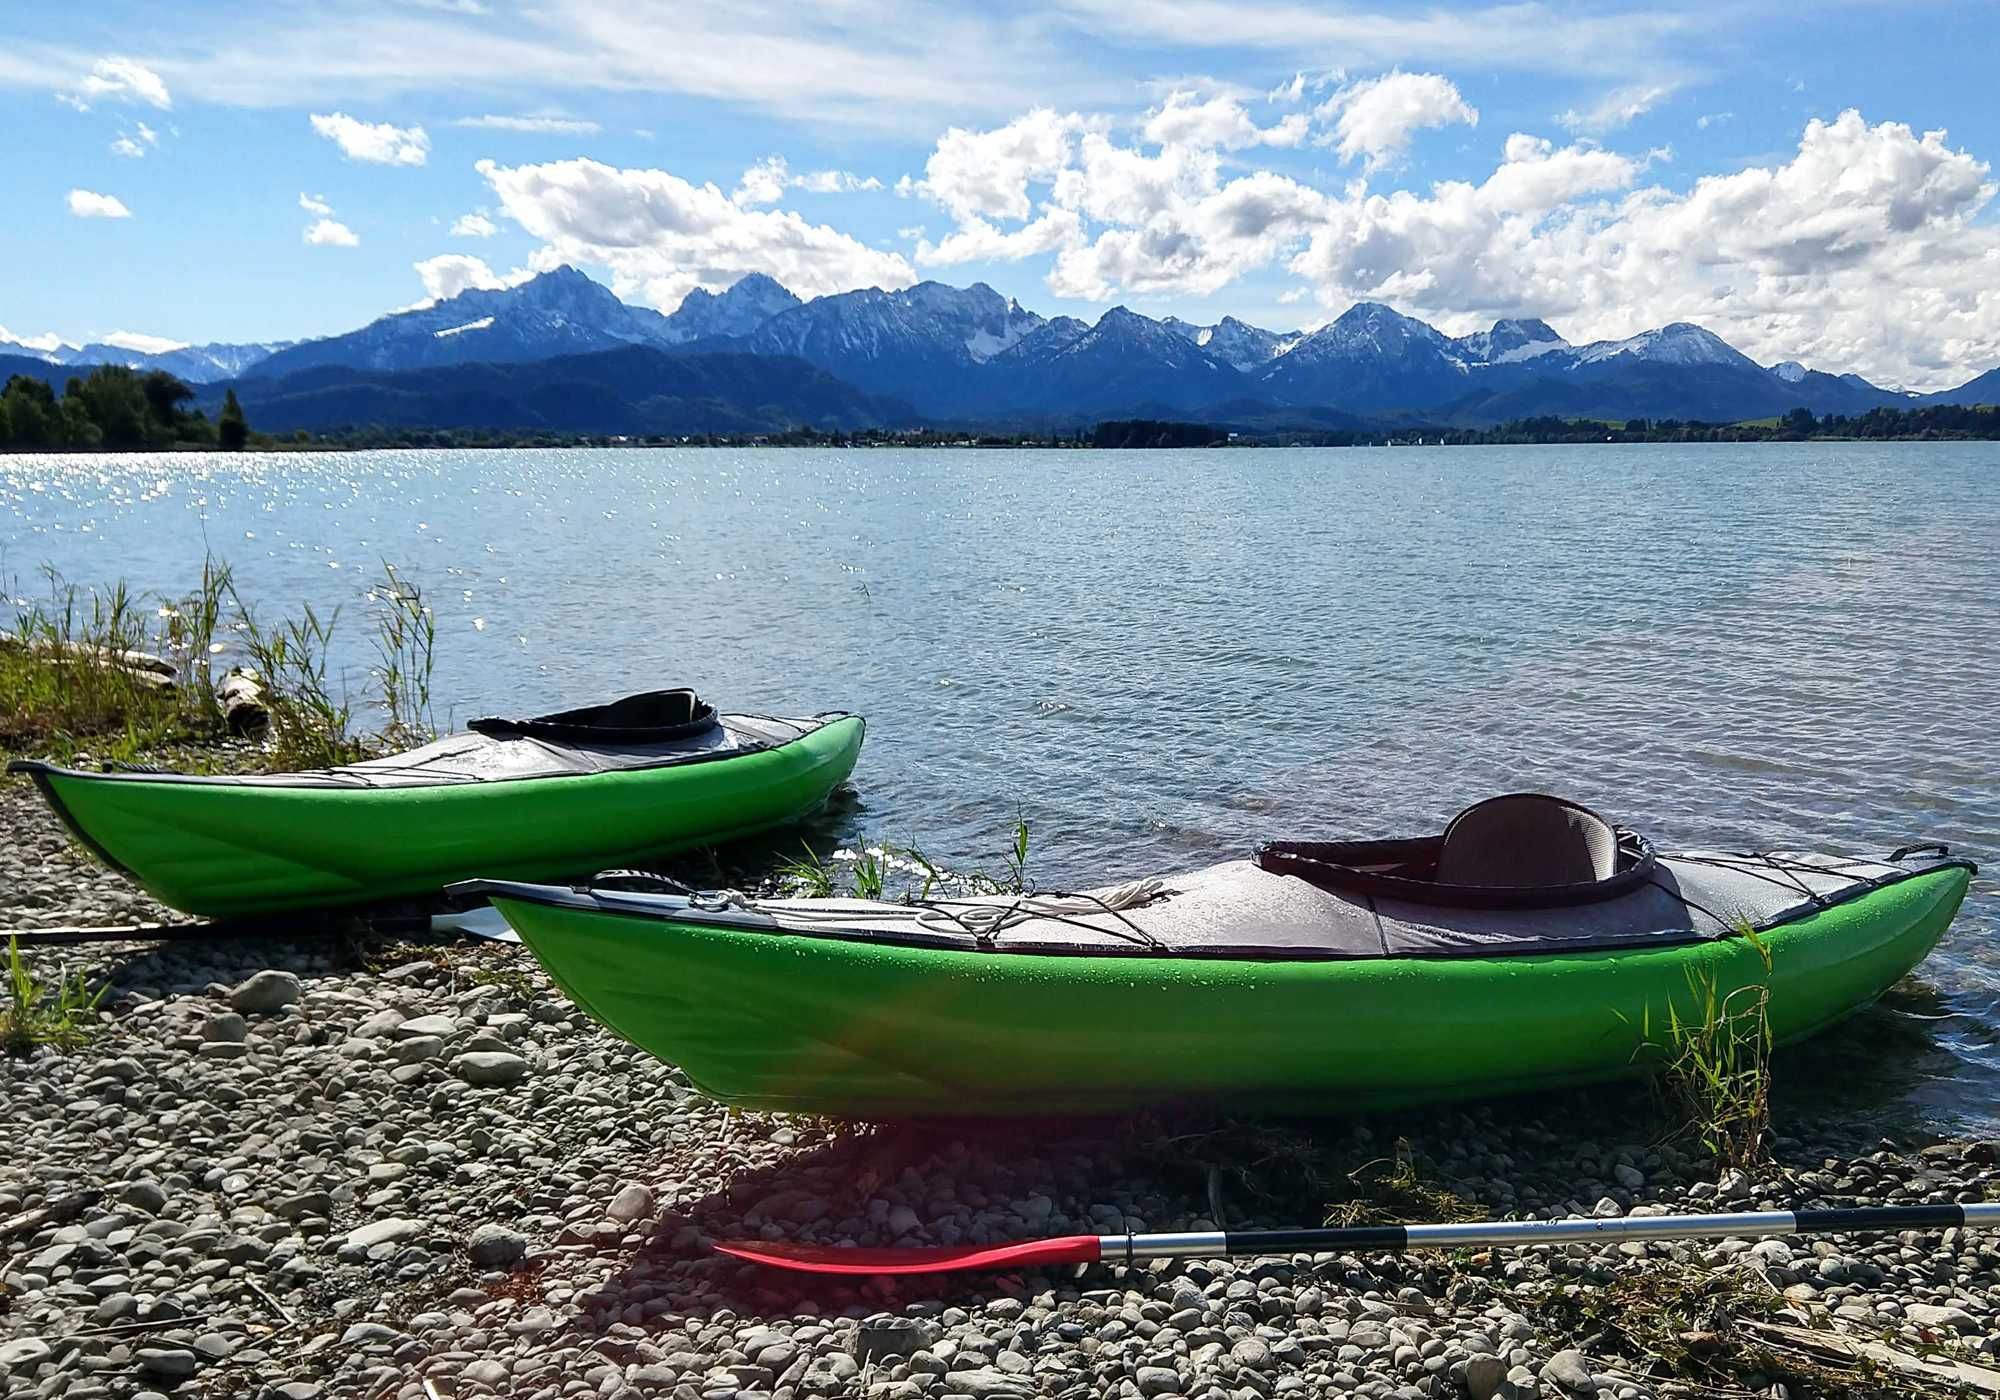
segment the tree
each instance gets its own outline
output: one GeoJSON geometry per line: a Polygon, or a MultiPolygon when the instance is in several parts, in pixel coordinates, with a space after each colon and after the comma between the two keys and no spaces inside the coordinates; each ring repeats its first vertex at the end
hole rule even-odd
{"type": "Polygon", "coordinates": [[[225,400],[217,420],[217,434],[219,447],[228,451],[241,451],[247,443],[248,429],[244,413],[233,389],[228,389],[225,395],[225,400]]]}
{"type": "Polygon", "coordinates": [[[60,405],[61,436],[66,445],[79,449],[93,449],[101,446],[103,434],[91,417],[85,400],[79,395],[66,394],[60,405]]]}
{"type": "Polygon", "coordinates": [[[217,427],[201,409],[197,408],[192,414],[185,415],[180,419],[176,429],[179,441],[213,449],[217,444],[217,427]]]}
{"type": "Polygon", "coordinates": [[[177,434],[181,416],[180,405],[195,397],[194,389],[171,373],[156,369],[147,373],[141,381],[141,389],[151,417],[171,437],[177,434]]]}
{"type": "Polygon", "coordinates": [[[97,366],[79,387],[79,395],[87,407],[89,415],[101,432],[104,446],[111,449],[143,448],[152,445],[148,402],[138,375],[125,366],[97,366]]]}
{"type": "Polygon", "coordinates": [[[59,423],[54,396],[48,385],[38,378],[18,374],[9,379],[4,389],[0,391],[0,403],[4,403],[9,424],[10,445],[26,449],[55,446],[59,423]]]}

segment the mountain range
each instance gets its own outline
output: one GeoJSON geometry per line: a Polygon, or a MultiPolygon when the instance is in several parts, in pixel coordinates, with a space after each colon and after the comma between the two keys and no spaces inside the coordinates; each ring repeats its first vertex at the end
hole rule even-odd
{"type": "Polygon", "coordinates": [[[871,288],[802,300],[769,277],[753,273],[716,295],[697,289],[672,314],[630,305],[574,268],[564,266],[500,289],[479,289],[386,315],[350,333],[289,344],[191,347],[149,355],[100,345],[42,352],[0,343],[0,352],[31,356],[53,383],[69,365],[112,362],[167,369],[202,386],[205,403],[233,387],[256,426],[269,432],[368,426],[517,429],[628,434],[768,431],[792,426],[1070,428],[1114,416],[1191,418],[1264,428],[1423,424],[1477,426],[1526,417],[1734,421],[1807,408],[1817,415],[1861,413],[1873,408],[2000,401],[2000,369],[1943,393],[1918,397],[1787,361],[1764,367],[1701,326],[1680,321],[1619,340],[1572,344],[1541,319],[1502,319],[1487,330],[1455,337],[1379,303],[1360,303],[1313,331],[1269,331],[1227,316],[1209,327],[1114,307],[1092,323],[1065,316],[1045,318],[981,283],[963,289],[931,281],[894,292],[871,288]]]}
{"type": "Polygon", "coordinates": [[[31,359],[57,366],[123,365],[140,370],[163,369],[190,384],[202,384],[232,378],[296,342],[187,345],[159,351],[144,351],[97,341],[78,346],[63,344],[49,350],[0,337],[0,354],[31,359]]]}

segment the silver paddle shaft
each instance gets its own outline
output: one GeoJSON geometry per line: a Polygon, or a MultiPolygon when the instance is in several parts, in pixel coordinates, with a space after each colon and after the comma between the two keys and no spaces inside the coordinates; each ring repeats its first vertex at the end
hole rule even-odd
{"type": "Polygon", "coordinates": [[[1099,1236],[1100,1257],[1107,1262],[1165,1258],[1208,1258],[1302,1251],[1387,1250],[1570,1243],[1849,1233],[2000,1226],[2000,1202],[1971,1204],[1838,1208],[1710,1214],[1455,1223],[1292,1230],[1170,1233],[1099,1236]]]}

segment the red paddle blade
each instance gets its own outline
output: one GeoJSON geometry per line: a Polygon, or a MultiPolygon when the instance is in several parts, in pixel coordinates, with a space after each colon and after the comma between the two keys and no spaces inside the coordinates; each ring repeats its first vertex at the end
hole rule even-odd
{"type": "Polygon", "coordinates": [[[935,1247],[863,1248],[763,1241],[724,1241],[713,1244],[716,1252],[766,1266],[816,1274],[879,1276],[931,1274],[957,1271],[1026,1269],[1045,1265],[1091,1263],[1100,1260],[1100,1241],[1094,1234],[1007,1244],[935,1247]]]}

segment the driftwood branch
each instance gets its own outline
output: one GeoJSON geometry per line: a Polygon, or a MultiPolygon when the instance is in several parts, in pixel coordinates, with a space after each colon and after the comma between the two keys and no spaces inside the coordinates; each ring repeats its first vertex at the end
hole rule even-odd
{"type": "Polygon", "coordinates": [[[32,1233],[48,1224],[67,1222],[101,1202],[104,1195],[103,1191],[93,1188],[72,1193],[38,1208],[28,1210],[0,1220],[0,1241],[32,1233]]]}
{"type": "Polygon", "coordinates": [[[1736,1325],[1774,1342],[1848,1364],[1868,1360],[1908,1376],[1920,1376],[1952,1386],[1969,1387],[2000,1396],[2000,1371],[1940,1356],[1923,1356],[1876,1341],[1795,1326],[1739,1319],[1736,1325]]]}

